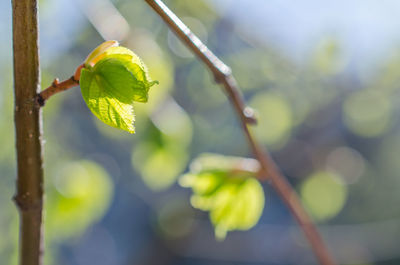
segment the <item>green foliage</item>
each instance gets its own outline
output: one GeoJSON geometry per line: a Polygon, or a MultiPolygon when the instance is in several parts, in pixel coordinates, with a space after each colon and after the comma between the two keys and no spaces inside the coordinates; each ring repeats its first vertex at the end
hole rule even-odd
{"type": "Polygon", "coordinates": [[[147,73],[147,69],[143,62],[133,52],[126,48],[117,46],[119,44],[114,41],[108,41],[96,48],[88,57],[85,62],[85,67],[81,70],[80,84],[83,98],[94,115],[102,121],[110,126],[134,133],[134,118],[133,102],[147,102],[149,88],[158,82],[156,81],[151,81],[147,73]]]}
{"type": "Polygon", "coordinates": [[[254,160],[236,157],[226,157],[218,155],[204,155],[193,162],[191,166],[191,172],[181,177],[180,182],[181,186],[192,188],[193,194],[191,198],[191,203],[193,207],[205,211],[209,211],[211,221],[215,228],[215,234],[218,239],[225,239],[227,231],[238,230],[247,230],[253,227],[258,221],[263,211],[265,199],[263,189],[259,182],[255,179],[254,160]]]}

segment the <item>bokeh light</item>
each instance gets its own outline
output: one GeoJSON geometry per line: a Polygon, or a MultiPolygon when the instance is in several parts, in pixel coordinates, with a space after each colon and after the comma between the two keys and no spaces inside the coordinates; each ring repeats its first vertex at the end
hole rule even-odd
{"type": "Polygon", "coordinates": [[[334,217],[342,210],[347,198],[347,188],[341,181],[339,177],[332,173],[328,172],[317,172],[305,180],[301,187],[300,193],[302,200],[307,208],[317,221],[323,221],[334,217]]]}
{"type": "Polygon", "coordinates": [[[259,94],[251,101],[250,105],[258,111],[260,118],[259,124],[256,128],[257,136],[272,149],[278,149],[284,145],[290,136],[293,121],[292,120],[292,113],[289,102],[283,97],[276,94],[267,93],[263,94],[259,94]]]}
{"type": "Polygon", "coordinates": [[[381,92],[368,90],[355,92],[348,97],[344,103],[343,109],[344,115],[344,121],[349,129],[356,134],[365,137],[375,137],[381,135],[389,129],[392,112],[392,105],[389,99],[383,94],[381,92]]]}
{"type": "Polygon", "coordinates": [[[93,162],[81,160],[78,162],[73,162],[64,166],[53,180],[54,190],[49,190],[48,201],[46,205],[46,221],[49,238],[67,237],[81,234],[90,224],[99,220],[107,210],[112,198],[113,192],[113,185],[109,176],[102,167],[93,162]],[[59,231],[59,227],[63,227],[63,229],[59,231]]]}

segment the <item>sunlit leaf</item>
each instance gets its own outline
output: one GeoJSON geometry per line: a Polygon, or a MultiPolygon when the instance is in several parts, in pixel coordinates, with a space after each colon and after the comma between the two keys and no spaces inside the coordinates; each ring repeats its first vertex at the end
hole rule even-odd
{"type": "Polygon", "coordinates": [[[209,211],[210,218],[215,228],[215,234],[218,239],[224,239],[228,231],[237,230],[247,230],[253,227],[258,221],[263,211],[265,198],[263,190],[260,184],[254,177],[253,171],[238,170],[237,165],[232,164],[232,160],[238,162],[240,158],[227,157],[224,166],[214,168],[206,167],[197,172],[198,166],[192,166],[192,172],[181,177],[180,182],[181,186],[192,188],[193,194],[191,198],[191,203],[193,207],[205,211],[209,211]],[[230,164],[233,166],[230,169],[225,166],[230,164]]]}
{"type": "Polygon", "coordinates": [[[90,66],[94,66],[94,65],[98,60],[97,58],[101,57],[107,49],[111,48],[112,47],[118,46],[120,44],[116,41],[114,40],[111,40],[104,42],[93,50],[88,56],[85,61],[85,65],[86,67],[90,66]]]}
{"type": "Polygon", "coordinates": [[[138,56],[128,49],[123,47],[115,47],[115,43],[106,43],[105,47],[99,46],[88,58],[85,63],[85,68],[81,70],[80,84],[83,97],[89,108],[99,119],[108,125],[134,133],[134,121],[133,102],[147,102],[149,88],[154,85],[158,81],[151,81],[147,73],[147,69],[138,56]]]}

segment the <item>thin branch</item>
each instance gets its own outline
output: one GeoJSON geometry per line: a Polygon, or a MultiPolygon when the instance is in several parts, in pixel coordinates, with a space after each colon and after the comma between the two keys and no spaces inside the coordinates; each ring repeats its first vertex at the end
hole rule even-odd
{"type": "Polygon", "coordinates": [[[299,224],[311,245],[316,256],[320,263],[324,265],[334,265],[335,261],[329,252],[311,219],[303,207],[296,193],[282,174],[269,155],[257,141],[250,132],[248,125],[255,122],[252,110],[245,106],[244,102],[239,92],[237,83],[231,73],[231,69],[226,65],[208,49],[172,11],[160,0],[145,0],[156,12],[164,21],[168,26],[210,70],[213,74],[217,83],[222,84],[228,97],[230,100],[240,120],[241,126],[255,157],[260,163],[263,176],[270,179],[274,187],[285,202],[299,224]]]}
{"type": "Polygon", "coordinates": [[[18,208],[20,217],[19,265],[40,265],[42,261],[43,246],[42,235],[43,182],[41,116],[41,111],[33,103],[34,98],[40,86],[39,70],[38,28],[37,11],[38,5],[37,0],[12,0],[13,16],[13,44],[14,66],[15,116],[16,138],[17,168],[17,190],[14,199],[18,208]]]}
{"type": "Polygon", "coordinates": [[[58,78],[55,79],[50,87],[47,88],[36,95],[35,100],[36,105],[40,107],[44,106],[46,101],[53,95],[79,85],[79,82],[81,70],[84,66],[83,64],[79,66],[78,66],[73,76],[72,76],[68,79],[61,82],[59,82],[58,78]]]}

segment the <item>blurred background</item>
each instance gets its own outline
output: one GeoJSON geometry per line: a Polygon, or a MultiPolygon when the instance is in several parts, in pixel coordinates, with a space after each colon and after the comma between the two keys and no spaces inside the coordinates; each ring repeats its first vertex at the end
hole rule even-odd
{"type": "MultiPolygon", "coordinates": [[[[136,135],[131,135],[103,124],[94,117],[85,105],[78,87],[54,96],[44,107],[46,207],[45,211],[46,247],[45,264],[86,265],[172,264],[177,265],[317,264],[302,234],[282,201],[267,183],[263,184],[266,196],[264,213],[257,226],[246,232],[230,232],[224,242],[216,242],[207,214],[193,209],[189,204],[190,191],[176,184],[177,177],[187,171],[189,162],[200,153],[211,152],[228,155],[251,156],[234,114],[225,97],[208,72],[174,36],[144,1],[132,0],[40,0],[40,47],[43,89],[50,85],[54,77],[68,78],[91,50],[106,39],[116,39],[137,53],[149,67],[151,76],[161,83],[151,89],[149,104],[136,104],[136,135]]],[[[295,188],[320,229],[339,264],[378,265],[400,264],[400,135],[398,98],[400,90],[400,2],[395,0],[376,1],[368,0],[338,1],[242,0],[168,0],[166,4],[224,61],[231,66],[248,103],[257,110],[260,122],[255,130],[259,139],[272,153],[275,160],[295,188]]],[[[0,1],[0,8],[0,110],[0,264],[17,264],[16,252],[18,229],[18,214],[11,199],[15,189],[15,166],[12,77],[11,1],[0,1]]]]}

